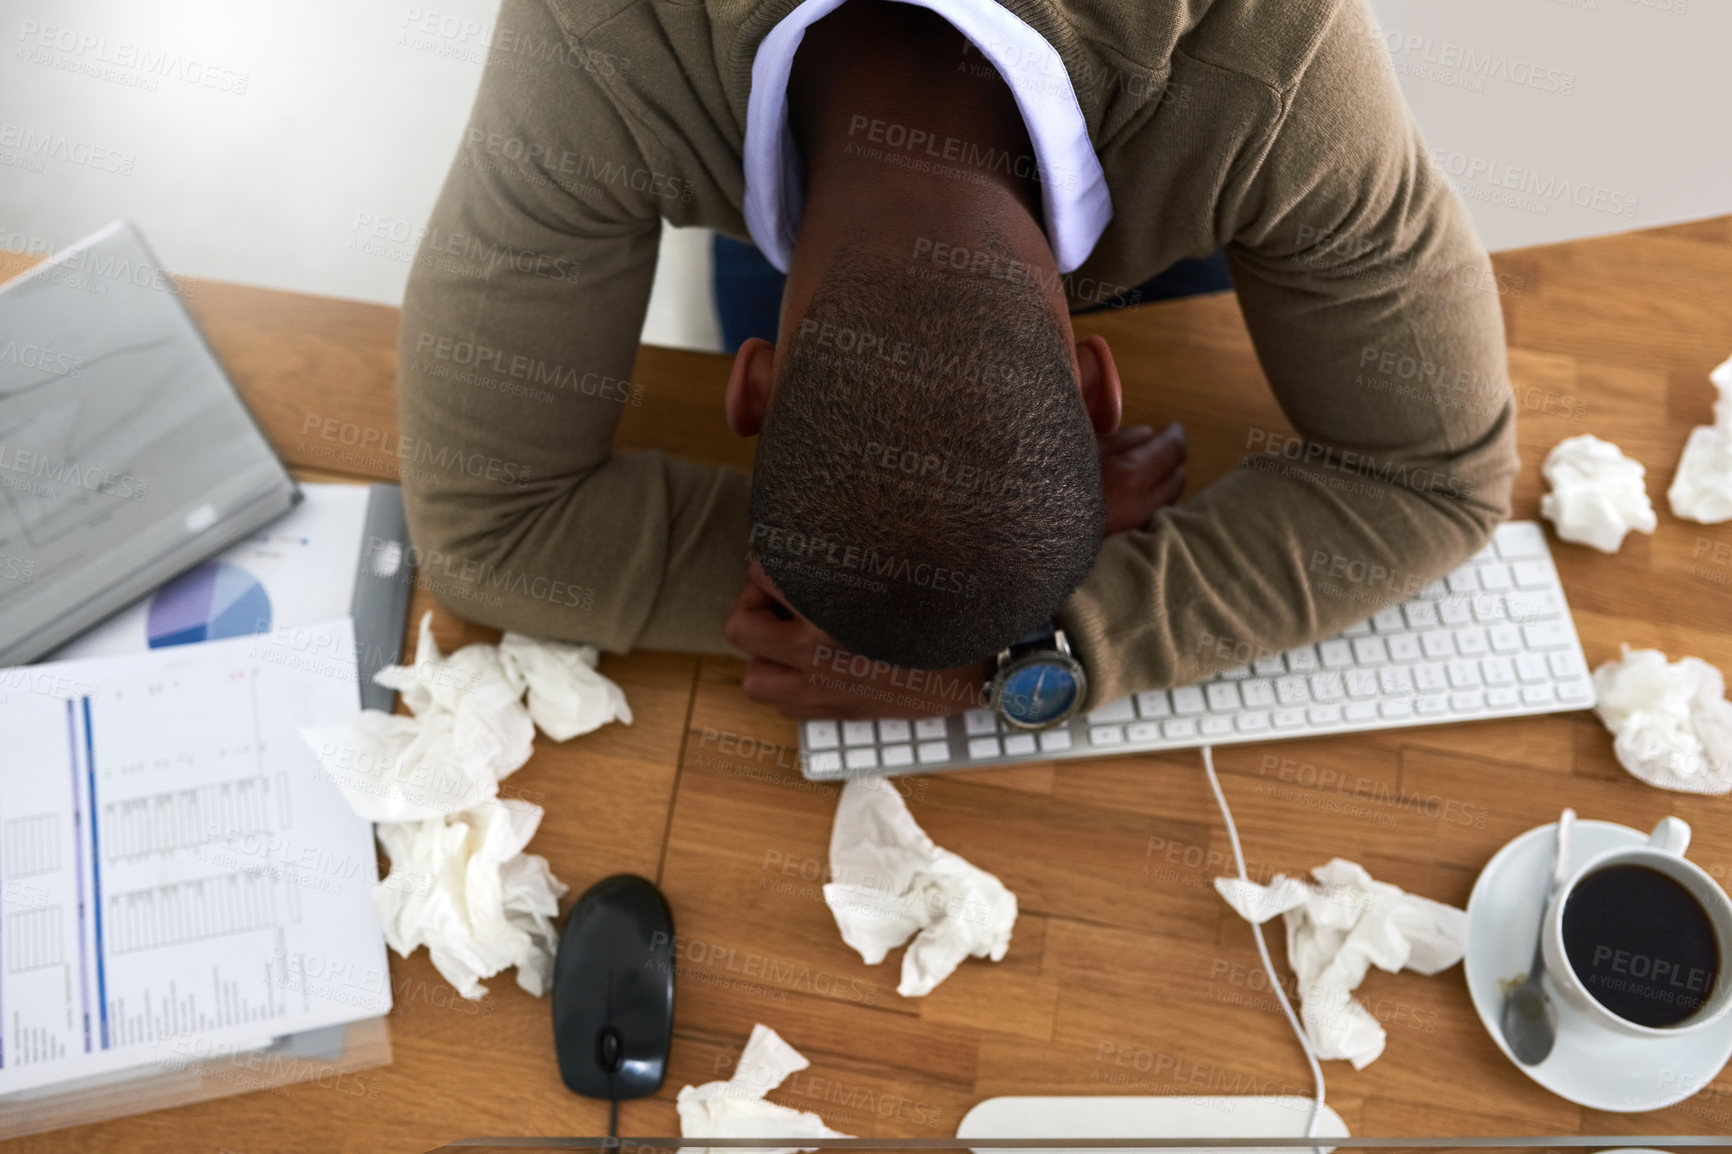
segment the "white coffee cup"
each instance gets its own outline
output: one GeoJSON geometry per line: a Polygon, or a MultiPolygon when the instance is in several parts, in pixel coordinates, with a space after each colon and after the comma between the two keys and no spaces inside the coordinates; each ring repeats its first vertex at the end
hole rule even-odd
{"type": "MultiPolygon", "coordinates": [[[[1720,1020],[1732,1006],[1732,900],[1703,869],[1683,857],[1692,835],[1689,825],[1677,817],[1666,817],[1655,828],[1646,844],[1605,851],[1580,864],[1559,887],[1541,925],[1546,974],[1571,1006],[1599,1024],[1630,1036],[1649,1038],[1674,1036],[1702,1029],[1720,1020]],[[1692,1015],[1670,1026],[1646,1026],[1617,1015],[1595,998],[1568,960],[1563,941],[1563,913],[1570,896],[1585,877],[1604,868],[1627,865],[1650,868],[1680,883],[1706,911],[1717,937],[1720,965],[1705,1003],[1692,1015]]],[[[1663,996],[1699,997],[1706,983],[1698,976],[1666,972],[1666,963],[1646,955],[1630,954],[1606,959],[1616,978],[1651,986],[1663,996]]]]}

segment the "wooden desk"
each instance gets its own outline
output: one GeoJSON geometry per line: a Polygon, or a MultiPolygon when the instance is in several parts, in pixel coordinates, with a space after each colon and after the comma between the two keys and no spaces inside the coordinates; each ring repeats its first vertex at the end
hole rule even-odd
{"type": "MultiPolygon", "coordinates": [[[[740,662],[648,652],[602,663],[626,691],[638,721],[538,751],[505,789],[548,810],[533,846],[576,893],[610,872],[635,871],[660,881],[687,943],[671,1072],[660,1096],[621,1108],[623,1134],[678,1134],[673,1099],[680,1086],[726,1076],[754,1022],[771,1024],[814,1063],[773,1099],[821,1112],[832,1127],[862,1135],[945,1138],[980,1098],[1019,1093],[1310,1093],[1304,1061],[1260,976],[1249,931],[1210,890],[1228,847],[1193,752],[906,780],[913,812],[935,839],[1002,877],[1022,907],[1009,956],[998,965],[970,961],[925,1000],[895,994],[900,953],[873,969],[843,945],[820,893],[837,787],[806,784],[793,769],[795,726],[740,694],[740,662]]],[[[1708,370],[1732,351],[1732,217],[1642,233],[1509,253],[1497,259],[1522,422],[1517,517],[1537,517],[1541,458],[1562,437],[1593,431],[1644,462],[1661,526],[1610,557],[1561,543],[1555,553],[1591,664],[1616,656],[1622,641],[1732,666],[1732,565],[1707,563],[1732,531],[1672,519],[1663,496],[1690,426],[1711,421],[1708,370]]],[[[1671,812],[1695,826],[1692,859],[1732,882],[1732,800],[1666,794],[1635,782],[1613,760],[1608,735],[1590,713],[1226,749],[1217,758],[1255,871],[1297,873],[1342,854],[1397,885],[1459,906],[1494,850],[1563,807],[1644,828],[1671,812]]],[[[548,1006],[499,976],[479,1006],[453,999],[424,954],[392,961],[394,1062],[342,1087],[301,1084],[21,1141],[6,1150],[420,1151],[463,1136],[604,1134],[607,1108],[565,1092],[554,1069],[548,1006]]],[[[1329,1100],[1357,1135],[1725,1133],[1732,1130],[1732,1076],[1667,1112],[1630,1116],[1590,1112],[1543,1091],[1514,1070],[1484,1033],[1457,969],[1433,978],[1373,971],[1358,993],[1389,1030],[1386,1054],[1364,1071],[1328,1062],[1329,1100]]],[[[304,473],[392,478],[396,311],[386,308],[206,282],[190,303],[281,455],[304,473]]],[[[1108,335],[1127,376],[1126,421],[1183,418],[1191,432],[1193,486],[1201,487],[1243,455],[1246,427],[1284,428],[1230,296],[1081,318],[1078,329],[1108,335]]],[[[625,417],[624,440],[747,467],[752,447],[725,434],[721,414],[724,357],[644,348],[635,373],[648,399],[625,417]]],[[[493,635],[439,610],[435,632],[445,649],[493,635]]]]}

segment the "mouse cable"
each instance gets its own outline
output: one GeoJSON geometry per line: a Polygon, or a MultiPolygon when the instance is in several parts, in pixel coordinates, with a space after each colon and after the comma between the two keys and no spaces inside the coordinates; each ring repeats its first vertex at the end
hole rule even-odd
{"type": "Polygon", "coordinates": [[[618,1138],[618,1127],[619,1103],[617,1099],[610,1099],[609,1139],[618,1138]]]}
{"type": "MultiPolygon", "coordinates": [[[[1305,1054],[1317,1090],[1304,1137],[1314,1137],[1325,1101],[1325,1085],[1323,1073],[1310,1041],[1291,1005],[1271,959],[1260,923],[1251,922],[1251,927],[1266,975],[1305,1054]]],[[[1205,745],[1200,748],[1207,778],[1226,826],[1240,880],[1250,881],[1236,826],[1220,785],[1213,762],[1211,746],[1205,745]]]]}

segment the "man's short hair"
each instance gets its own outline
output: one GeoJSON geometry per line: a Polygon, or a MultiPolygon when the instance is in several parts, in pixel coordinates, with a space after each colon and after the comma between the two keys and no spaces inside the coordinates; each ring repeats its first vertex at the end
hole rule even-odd
{"type": "MultiPolygon", "coordinates": [[[[923,270],[856,246],[842,250],[789,334],[756,455],[751,502],[753,551],[792,607],[855,653],[905,666],[938,670],[987,658],[1046,621],[1088,574],[1101,545],[1105,513],[1096,438],[1077,383],[1067,332],[1052,305],[1027,276],[1015,279],[923,270]]],[[[987,238],[998,269],[1021,268],[1001,240],[987,238]]]]}

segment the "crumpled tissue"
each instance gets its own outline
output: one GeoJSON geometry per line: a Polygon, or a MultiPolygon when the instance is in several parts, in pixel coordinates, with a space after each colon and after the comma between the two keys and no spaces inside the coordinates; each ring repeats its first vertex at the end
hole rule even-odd
{"type": "Polygon", "coordinates": [[[1410,894],[1374,879],[1358,864],[1337,858],[1311,871],[1316,885],[1277,873],[1267,886],[1236,877],[1215,878],[1216,890],[1240,916],[1258,925],[1278,914],[1285,915],[1288,964],[1293,968],[1301,1004],[1300,1017],[1318,1059],[1347,1059],[1360,1070],[1381,1055],[1387,1039],[1382,1025],[1351,997],[1372,965],[1391,973],[1407,968],[1430,976],[1460,962],[1465,948],[1467,920],[1463,910],[1410,894]]]}
{"type": "Polygon", "coordinates": [[[1710,372],[1709,379],[1720,392],[1714,408],[1715,424],[1694,428],[1687,442],[1668,493],[1671,509],[1676,516],[1704,523],[1718,523],[1732,519],[1732,357],[1710,372]]]}
{"type": "Polygon", "coordinates": [[[631,724],[631,712],[619,687],[593,669],[599,655],[595,647],[540,640],[506,632],[499,645],[470,644],[445,657],[432,636],[430,613],[423,617],[413,666],[387,666],[374,675],[375,682],[397,690],[413,717],[366,709],[347,725],[301,730],[325,770],[359,815],[375,822],[423,820],[463,811],[497,796],[497,783],[529,760],[536,725],[560,742],[616,719],[631,724]]]}
{"type": "Polygon", "coordinates": [[[1581,435],[1561,441],[1548,455],[1541,470],[1552,490],[1542,498],[1541,515],[1552,521],[1560,539],[1588,545],[1607,553],[1615,553],[1630,529],[1652,534],[1658,521],[1644,487],[1645,469],[1640,463],[1623,455],[1617,446],[1592,435],[1581,435]]]}
{"type": "Polygon", "coordinates": [[[523,852],[540,823],[543,809],[518,799],[493,799],[463,813],[416,822],[380,822],[376,834],[391,859],[391,872],[377,893],[386,942],[404,958],[424,944],[436,968],[465,998],[478,999],[487,991],[480,981],[514,965],[519,986],[537,997],[550,989],[559,899],[568,888],[552,875],[545,858],[523,852]]]}
{"type": "MultiPolygon", "coordinates": [[[[780,1085],[788,1076],[809,1066],[810,1062],[768,1026],[756,1024],[730,1079],[681,1088],[676,1105],[680,1120],[682,1137],[721,1138],[846,1138],[854,1136],[830,1129],[819,1115],[765,1101],[763,1096],[780,1085]]],[[[820,1147],[789,1147],[757,1154],[790,1154],[816,1150],[820,1147]]],[[[705,1154],[703,1148],[681,1148],[683,1154],[705,1154]]]]}
{"type": "Polygon", "coordinates": [[[1633,650],[1625,644],[1621,660],[1605,663],[1592,673],[1597,699],[1595,711],[1614,737],[1614,754],[1627,771],[1649,785],[1676,791],[1718,795],[1732,792],[1732,702],[1726,701],[1723,675],[1712,665],[1691,656],[1669,664],[1665,654],[1653,649],[1633,650]]]}
{"type": "Polygon", "coordinates": [[[377,823],[376,835],[391,859],[391,873],[374,893],[388,943],[403,957],[425,944],[438,971],[467,999],[486,993],[479,980],[515,965],[518,985],[538,997],[549,987],[559,897],[567,892],[541,857],[523,852],[544,815],[540,806],[498,798],[498,783],[529,760],[536,726],[559,742],[616,719],[631,724],[631,712],[618,686],[595,671],[596,648],[505,633],[499,645],[471,644],[445,657],[436,646],[429,612],[421,621],[414,665],[385,667],[374,680],[397,690],[413,717],[364,710],[346,725],[301,729],[326,774],[360,816],[377,823]]]}
{"type": "Polygon", "coordinates": [[[918,932],[904,956],[898,994],[907,997],[924,996],[947,978],[968,955],[999,961],[1006,955],[1017,914],[1016,897],[994,876],[952,852],[937,846],[915,821],[894,784],[879,778],[854,778],[844,784],[829,843],[832,881],[822,890],[845,942],[873,965],[918,932]]]}

